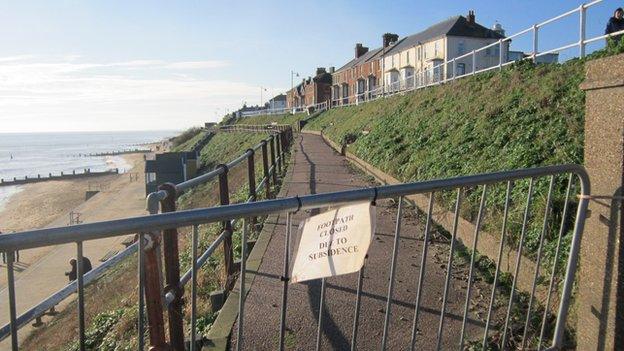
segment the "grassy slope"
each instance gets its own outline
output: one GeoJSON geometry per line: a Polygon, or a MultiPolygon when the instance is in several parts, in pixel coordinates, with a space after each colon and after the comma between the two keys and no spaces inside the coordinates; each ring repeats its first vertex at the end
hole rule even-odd
{"type": "Polygon", "coordinates": [[[583,81],[583,63],[576,61],[561,65],[542,65],[535,67],[527,64],[497,72],[488,73],[460,80],[453,83],[354,107],[330,110],[308,124],[306,128],[323,131],[331,140],[340,141],[350,133],[358,137],[350,150],[360,157],[405,181],[428,179],[553,164],[582,162],[584,93],[577,87],[583,81]],[[362,135],[361,130],[370,130],[369,135],[362,135]]]}

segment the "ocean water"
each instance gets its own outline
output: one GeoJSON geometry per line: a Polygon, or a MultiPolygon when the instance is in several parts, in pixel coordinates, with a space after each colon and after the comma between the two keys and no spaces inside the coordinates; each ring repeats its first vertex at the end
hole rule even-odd
{"type": "MultiPolygon", "coordinates": [[[[94,171],[100,171],[117,168],[121,171],[129,170],[130,165],[125,162],[121,156],[89,157],[79,156],[80,154],[99,153],[141,148],[140,144],[156,142],[178,134],[174,131],[147,131],[136,132],[78,132],[56,133],[0,133],[0,178],[7,180],[17,178],[45,176],[51,173],[57,175],[61,172],[69,173],[73,171],[80,172],[87,167],[94,171]]],[[[0,190],[0,211],[8,198],[21,190],[20,186],[2,186],[0,190]]]]}

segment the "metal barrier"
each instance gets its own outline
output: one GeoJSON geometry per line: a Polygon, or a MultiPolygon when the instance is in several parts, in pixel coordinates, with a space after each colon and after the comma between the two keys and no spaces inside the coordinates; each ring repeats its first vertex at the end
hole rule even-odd
{"type": "MultiPolygon", "coordinates": [[[[332,107],[346,107],[375,100],[379,97],[385,97],[442,84],[461,78],[492,70],[499,69],[525,59],[537,62],[540,57],[577,47],[579,51],[578,57],[585,58],[587,45],[614,37],[624,35],[624,30],[609,34],[587,38],[586,24],[587,20],[587,9],[604,2],[604,0],[595,0],[547,20],[533,25],[512,35],[453,58],[439,57],[443,62],[420,71],[415,72],[413,76],[399,77],[397,81],[358,94],[332,99],[332,107]],[[544,50],[539,50],[539,34],[541,29],[551,24],[574,15],[578,15],[578,31],[569,32],[577,34],[568,44],[555,48],[544,50]],[[512,40],[525,36],[531,35],[532,44],[531,51],[528,57],[517,60],[509,60],[504,54],[506,45],[510,47],[512,40]],[[498,52],[497,62],[493,63],[487,57],[491,57],[491,51],[498,52]],[[459,73],[457,68],[458,62],[471,69],[459,73]],[[484,64],[478,60],[483,57],[484,64]]],[[[384,65],[382,56],[382,70],[384,65]]]]}
{"type": "MultiPolygon", "coordinates": [[[[223,242],[228,283],[225,288],[231,289],[235,274],[232,258],[232,220],[223,221],[223,231],[201,256],[197,258],[197,229],[193,230],[193,260],[195,264],[180,278],[179,256],[177,241],[177,226],[170,226],[156,229],[140,225],[129,230],[132,226],[114,224],[126,221],[138,223],[147,216],[121,220],[101,222],[90,224],[98,234],[80,225],[31,231],[42,233],[43,240],[27,240],[29,248],[48,246],[71,242],[77,242],[77,279],[59,291],[18,317],[15,305],[14,251],[21,250],[22,244],[5,246],[4,241],[12,242],[12,238],[24,238],[23,233],[7,234],[0,237],[0,252],[6,252],[9,301],[10,307],[10,323],[0,329],[0,341],[10,335],[13,350],[18,350],[17,330],[44,313],[74,292],[78,291],[78,312],[80,349],[85,348],[84,292],[85,284],[96,280],[110,267],[135,251],[137,245],[132,245],[108,262],[88,273],[83,275],[82,258],[83,242],[103,237],[117,236],[139,232],[138,248],[139,304],[138,332],[139,348],[143,350],[144,344],[143,338],[144,332],[143,312],[146,308],[150,329],[150,346],[157,350],[167,347],[164,330],[163,305],[168,311],[168,321],[171,346],[178,350],[184,349],[184,338],[182,320],[182,298],[184,285],[193,280],[192,295],[196,297],[196,272],[208,259],[219,245],[223,242]],[[163,293],[160,280],[160,240],[163,244],[166,285],[163,293]]],[[[249,195],[247,202],[256,201],[258,192],[264,188],[266,198],[272,198],[271,184],[276,185],[278,174],[282,172],[285,154],[292,141],[292,129],[284,127],[271,132],[269,137],[227,164],[219,165],[212,171],[179,184],[162,184],[158,191],[147,195],[147,205],[149,213],[157,217],[159,211],[171,215],[184,215],[184,211],[176,213],[176,201],[181,194],[193,188],[218,178],[219,182],[220,205],[229,205],[228,171],[247,160],[249,195]],[[262,157],[262,179],[256,186],[255,153],[260,150],[262,157]]],[[[193,326],[196,319],[193,311],[193,326]]]]}
{"type": "MultiPolygon", "coordinates": [[[[223,206],[174,212],[171,206],[178,194],[217,176],[225,180],[228,168],[254,156],[253,152],[249,151],[227,165],[218,166],[213,172],[175,186],[166,185],[148,198],[149,210],[154,215],[64,227],[36,230],[0,236],[0,251],[6,252],[13,349],[17,350],[17,325],[15,313],[15,293],[13,281],[13,252],[17,250],[76,242],[79,263],[84,241],[139,232],[139,286],[140,296],[145,292],[150,335],[150,345],[155,351],[170,347],[183,351],[181,315],[176,317],[171,313],[180,312],[182,287],[190,278],[192,288],[191,309],[191,340],[195,340],[196,274],[201,262],[197,260],[197,226],[201,224],[223,222],[224,231],[199,259],[209,257],[221,242],[231,242],[231,225],[234,220],[243,219],[241,272],[245,272],[246,244],[250,219],[254,217],[286,212],[288,225],[292,221],[291,214],[304,209],[315,209],[360,201],[374,201],[398,197],[399,202],[393,252],[390,263],[390,276],[383,329],[382,348],[386,345],[392,304],[398,241],[401,230],[401,218],[404,198],[416,194],[429,195],[429,200],[412,329],[411,345],[413,350],[418,340],[416,332],[420,313],[428,247],[432,230],[432,211],[435,195],[448,191],[456,191],[454,226],[452,232],[437,337],[439,350],[445,323],[447,300],[454,256],[459,251],[457,233],[462,194],[470,188],[481,187],[481,200],[472,249],[461,336],[457,344],[461,350],[465,344],[464,329],[466,325],[474,271],[476,250],[487,191],[497,184],[506,186],[499,254],[482,345],[488,345],[489,330],[492,326],[492,307],[501,273],[500,265],[503,247],[508,233],[508,216],[513,185],[521,181],[529,181],[513,277],[503,331],[501,345],[506,345],[511,309],[520,303],[514,294],[527,231],[536,182],[545,177],[550,180],[536,262],[535,280],[528,304],[522,346],[527,342],[528,328],[535,301],[535,291],[540,269],[545,235],[555,211],[559,211],[561,222],[539,337],[538,349],[549,332],[546,323],[556,280],[557,263],[562,253],[562,239],[566,233],[565,224],[569,219],[571,210],[569,205],[575,174],[580,185],[580,195],[570,245],[550,349],[559,349],[562,345],[578,258],[590,191],[589,179],[583,167],[575,165],[552,166],[370,188],[228,205],[226,193],[221,189],[223,206]],[[194,266],[180,279],[173,274],[178,263],[171,260],[178,255],[174,248],[165,246],[167,273],[166,305],[170,314],[171,339],[169,345],[165,341],[156,251],[160,237],[157,233],[162,230],[165,245],[178,227],[193,226],[192,249],[194,266]],[[553,189],[562,176],[568,181],[563,208],[553,206],[553,189]],[[164,213],[156,214],[160,201],[164,213]]],[[[80,334],[81,344],[84,348],[84,283],[79,265],[78,283],[80,334]]],[[[360,271],[358,288],[356,293],[352,343],[356,344],[363,271],[360,271]]],[[[284,284],[280,340],[283,349],[286,320],[287,280],[284,284]]],[[[273,161],[271,169],[267,167],[267,153],[263,152],[264,175],[263,183],[271,181],[267,173],[281,166],[273,161]]],[[[243,323],[239,323],[236,334],[238,349],[242,348],[244,337],[243,323]]],[[[239,294],[239,322],[244,320],[245,294],[239,294]]],[[[317,344],[319,350],[323,315],[319,312],[317,344]]],[[[240,291],[245,291],[245,274],[240,274],[238,280],[240,291]]],[[[140,349],[142,350],[143,321],[140,313],[139,324],[140,349]]],[[[325,285],[323,278],[320,305],[322,309],[325,285]]],[[[292,237],[291,226],[287,225],[287,242],[292,237]]],[[[288,260],[285,260],[285,280],[288,279],[288,260]]],[[[227,268],[228,273],[233,279],[232,268],[227,268]]],[[[142,311],[143,302],[140,297],[139,304],[142,311]]],[[[537,331],[533,330],[532,335],[537,338],[537,331]]],[[[266,142],[260,146],[265,150],[266,142]]],[[[249,199],[255,198],[251,192],[249,199]]]]}

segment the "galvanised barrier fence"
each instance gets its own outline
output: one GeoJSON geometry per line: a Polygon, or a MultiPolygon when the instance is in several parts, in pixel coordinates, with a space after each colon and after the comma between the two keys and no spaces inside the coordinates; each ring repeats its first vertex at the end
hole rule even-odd
{"type": "Polygon", "coordinates": [[[192,338],[195,338],[195,303],[197,287],[196,276],[197,270],[204,265],[218,247],[223,243],[224,253],[224,264],[227,277],[226,290],[232,289],[235,273],[233,258],[232,237],[235,219],[222,221],[222,233],[198,258],[197,249],[198,231],[196,225],[192,233],[192,258],[195,264],[180,277],[177,225],[155,228],[140,225],[141,221],[160,216],[184,216],[188,211],[176,212],[176,201],[182,193],[218,178],[220,206],[227,206],[230,202],[228,182],[228,171],[246,162],[249,193],[248,202],[255,201],[260,191],[264,190],[266,199],[272,198],[271,185],[277,184],[278,176],[286,168],[285,155],[292,141],[292,130],[286,127],[272,132],[270,136],[229,163],[219,165],[212,171],[179,184],[162,184],[158,191],[147,195],[147,209],[152,216],[137,217],[125,220],[108,221],[10,234],[0,235],[0,251],[7,254],[7,272],[10,313],[10,323],[0,328],[0,340],[10,336],[12,350],[18,350],[17,330],[34,319],[39,318],[74,292],[78,292],[79,345],[81,350],[85,349],[84,285],[96,280],[110,268],[138,250],[139,301],[138,334],[139,349],[143,350],[145,327],[143,317],[147,309],[150,344],[156,350],[163,350],[168,346],[165,340],[163,308],[167,309],[170,338],[169,345],[176,350],[184,350],[184,339],[182,315],[182,297],[185,285],[192,279],[192,338]],[[56,245],[75,241],[77,248],[77,280],[73,282],[17,317],[14,270],[15,252],[24,249],[56,245]],[[83,273],[83,242],[100,238],[125,235],[138,232],[138,241],[90,272],[83,273]],[[262,175],[260,182],[256,185],[255,156],[259,150],[261,155],[262,175]],[[162,289],[160,254],[164,260],[166,284],[162,289]]]}
{"type": "MultiPolygon", "coordinates": [[[[181,288],[191,278],[191,340],[195,340],[196,273],[202,259],[211,255],[220,243],[231,247],[231,222],[243,218],[241,245],[241,272],[246,272],[246,244],[249,227],[254,217],[280,213],[287,214],[287,230],[284,254],[284,270],[279,343],[283,350],[287,318],[288,285],[292,214],[302,210],[318,209],[356,202],[398,198],[397,220],[392,254],[389,260],[389,279],[384,322],[381,348],[385,348],[388,341],[389,320],[392,307],[404,197],[417,194],[429,195],[429,205],[426,214],[422,253],[418,277],[410,346],[415,350],[419,340],[417,330],[422,306],[425,271],[432,232],[432,212],[435,195],[445,192],[456,192],[453,229],[451,233],[443,296],[440,308],[436,348],[440,349],[443,343],[448,300],[454,256],[460,249],[457,235],[462,195],[470,189],[481,194],[466,289],[460,338],[452,343],[462,350],[466,343],[465,330],[468,319],[477,247],[488,189],[498,186],[506,186],[502,212],[502,224],[499,253],[483,337],[483,345],[488,346],[490,331],[494,326],[492,314],[495,295],[501,294],[501,259],[505,240],[509,239],[508,217],[514,184],[529,182],[528,189],[519,195],[526,196],[512,281],[503,325],[499,347],[506,348],[511,313],[522,302],[516,295],[516,282],[529,225],[535,184],[546,179],[549,184],[531,293],[526,308],[526,316],[521,343],[523,349],[532,335],[539,350],[553,332],[548,349],[560,349],[563,345],[570,302],[590,193],[589,179],[584,167],[576,165],[561,165],[410,183],[228,205],[224,191],[223,206],[182,211],[176,211],[173,205],[178,194],[215,176],[225,179],[228,167],[220,166],[214,172],[176,186],[164,185],[162,189],[150,195],[148,202],[152,215],[59,228],[44,229],[0,236],[0,250],[7,253],[9,281],[13,349],[17,350],[17,323],[15,315],[15,293],[13,289],[13,252],[17,250],[75,242],[80,263],[83,241],[139,232],[139,291],[146,296],[151,350],[164,350],[168,347],[183,351],[181,321],[181,288]],[[197,256],[197,226],[201,224],[222,222],[223,231],[181,280],[173,273],[178,266],[176,249],[171,247],[177,228],[193,226],[193,262],[197,256]],[[540,274],[544,237],[554,218],[560,218],[556,250],[550,275],[541,326],[535,331],[530,322],[537,303],[535,293],[540,274]],[[170,343],[165,343],[161,301],[163,293],[160,289],[156,253],[161,233],[164,244],[167,285],[165,299],[170,318],[170,343]],[[564,255],[562,243],[567,230],[566,223],[572,223],[570,242],[557,309],[550,310],[551,301],[556,293],[557,261],[564,255]],[[567,179],[567,188],[562,206],[553,206],[553,188],[567,179]],[[571,197],[576,178],[580,189],[575,218],[571,218],[571,197]],[[557,317],[552,331],[546,326],[551,312],[557,317]],[[163,212],[157,215],[159,201],[163,212]]],[[[366,266],[360,271],[354,302],[352,349],[357,341],[361,304],[363,272],[366,266]]],[[[236,342],[238,350],[244,346],[245,294],[240,292],[236,342]]],[[[84,343],[84,283],[79,265],[78,290],[79,294],[80,340],[84,343]]],[[[320,298],[316,349],[320,349],[323,329],[323,312],[326,279],[322,279],[320,298]]],[[[240,274],[238,279],[239,291],[245,292],[245,274],[240,274]]],[[[254,153],[247,153],[231,163],[233,165],[249,158],[254,153]]],[[[139,314],[139,340],[142,340],[143,320],[139,314]]],[[[226,262],[228,275],[233,276],[231,262],[226,262]]],[[[270,177],[266,174],[263,182],[269,182],[270,177]]],[[[139,302],[141,311],[144,304],[140,298],[139,302]]]]}
{"type": "MultiPolygon", "coordinates": [[[[450,58],[444,57],[439,57],[443,62],[414,73],[409,76],[400,77],[386,85],[353,94],[332,99],[332,107],[345,107],[359,104],[385,97],[442,84],[461,78],[497,69],[501,69],[518,61],[531,60],[537,63],[541,57],[577,47],[578,51],[578,57],[582,58],[586,57],[586,49],[587,45],[618,36],[624,35],[624,30],[609,34],[587,38],[587,10],[604,2],[604,0],[594,0],[557,16],[535,24],[530,27],[487,45],[481,47],[459,56],[450,58]],[[568,33],[577,35],[570,39],[570,43],[554,48],[540,49],[540,30],[548,26],[573,16],[578,16],[578,28],[571,28],[568,33]],[[517,40],[530,35],[531,49],[527,57],[512,61],[505,53],[509,51],[513,40],[517,40]],[[491,63],[486,52],[498,52],[498,63],[491,63]],[[463,66],[464,70],[457,69],[459,64],[463,66]]],[[[382,68],[384,67],[382,56],[382,68]]]]}

